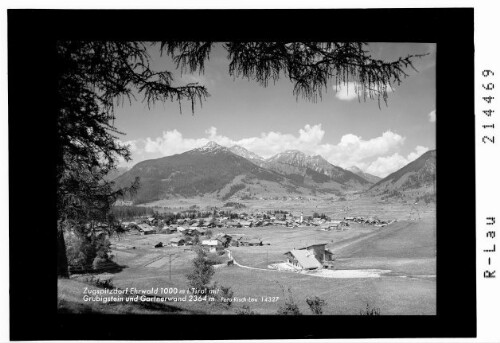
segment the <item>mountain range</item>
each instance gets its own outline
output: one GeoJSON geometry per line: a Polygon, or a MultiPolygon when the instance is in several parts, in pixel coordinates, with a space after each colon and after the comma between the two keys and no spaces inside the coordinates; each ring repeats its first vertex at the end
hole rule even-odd
{"type": "Polygon", "coordinates": [[[436,169],[436,150],[430,150],[423,154],[418,158],[400,169],[374,184],[370,187],[369,191],[373,193],[388,192],[394,191],[401,192],[421,191],[428,193],[435,193],[436,169]]]}
{"type": "Polygon", "coordinates": [[[214,142],[210,142],[204,146],[179,154],[140,162],[114,180],[117,187],[128,186],[136,177],[140,178],[141,187],[132,199],[136,203],[145,203],[163,199],[183,197],[209,197],[224,200],[231,198],[299,196],[308,196],[320,194],[340,195],[346,192],[356,192],[374,189],[374,182],[381,187],[392,183],[392,178],[385,184],[379,178],[356,169],[347,170],[332,164],[319,155],[311,156],[297,150],[289,150],[266,159],[240,146],[224,147],[214,142]]]}

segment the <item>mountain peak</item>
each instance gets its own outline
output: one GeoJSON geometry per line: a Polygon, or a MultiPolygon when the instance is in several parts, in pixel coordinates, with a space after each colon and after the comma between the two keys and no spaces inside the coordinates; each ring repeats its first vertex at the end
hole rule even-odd
{"type": "Polygon", "coordinates": [[[352,166],[346,169],[354,173],[361,173],[362,171],[361,169],[356,166],[352,166]]]}
{"type": "Polygon", "coordinates": [[[283,154],[295,154],[307,156],[306,155],[304,152],[294,149],[290,149],[292,150],[287,150],[282,153],[283,154]]]}
{"type": "Polygon", "coordinates": [[[223,151],[227,151],[228,149],[220,145],[213,141],[209,141],[207,144],[199,148],[193,150],[198,151],[206,152],[223,151]]]}
{"type": "Polygon", "coordinates": [[[254,160],[263,161],[264,159],[260,156],[238,145],[234,145],[228,149],[235,154],[250,160],[254,160]]]}
{"type": "Polygon", "coordinates": [[[210,141],[203,147],[207,148],[211,148],[209,149],[216,148],[222,147],[222,146],[213,141],[210,141]]]}
{"type": "Polygon", "coordinates": [[[283,159],[287,160],[290,159],[294,159],[298,158],[302,160],[307,157],[306,154],[298,150],[287,150],[273,156],[269,158],[268,157],[268,161],[283,161],[283,159]]]}

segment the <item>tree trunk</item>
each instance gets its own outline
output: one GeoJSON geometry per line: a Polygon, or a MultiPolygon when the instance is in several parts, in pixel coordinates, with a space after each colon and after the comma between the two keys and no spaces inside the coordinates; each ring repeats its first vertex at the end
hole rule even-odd
{"type": "Polygon", "coordinates": [[[57,234],[57,252],[58,256],[57,265],[57,273],[58,277],[63,278],[68,278],[69,276],[68,264],[66,250],[66,246],[64,238],[63,230],[59,228],[58,227],[57,234]]]}

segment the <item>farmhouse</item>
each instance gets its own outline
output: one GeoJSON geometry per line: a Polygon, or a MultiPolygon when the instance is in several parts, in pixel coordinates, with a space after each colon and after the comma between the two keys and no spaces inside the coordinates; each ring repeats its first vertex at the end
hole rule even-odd
{"type": "Polygon", "coordinates": [[[192,235],[205,235],[206,233],[206,229],[204,228],[198,227],[200,228],[190,228],[192,229],[191,232],[192,235]]]}
{"type": "Polygon", "coordinates": [[[167,234],[171,234],[177,231],[177,228],[172,226],[167,226],[163,227],[160,231],[162,233],[167,234]]]}
{"type": "Polygon", "coordinates": [[[310,245],[299,249],[297,249],[302,251],[304,250],[309,252],[312,253],[319,262],[323,262],[327,260],[326,255],[326,243],[318,243],[320,244],[316,244],[310,245]]]}
{"type": "Polygon", "coordinates": [[[170,244],[173,246],[180,246],[185,245],[186,242],[184,238],[173,238],[170,240],[170,244]]]}
{"type": "Polygon", "coordinates": [[[242,246],[261,246],[263,245],[261,240],[256,238],[251,238],[251,239],[244,237],[242,237],[239,241],[239,245],[242,246]]]}
{"type": "Polygon", "coordinates": [[[201,246],[202,246],[204,250],[214,253],[215,252],[222,251],[223,249],[223,247],[222,242],[217,239],[211,239],[209,240],[204,240],[201,242],[201,246]]]}
{"type": "Polygon", "coordinates": [[[248,221],[240,221],[240,225],[247,228],[252,226],[252,222],[248,221]]]}
{"type": "Polygon", "coordinates": [[[329,230],[338,228],[338,224],[330,222],[325,222],[327,223],[320,224],[320,228],[324,230],[329,230]]]}
{"type": "Polygon", "coordinates": [[[241,224],[239,222],[233,221],[228,221],[226,224],[227,227],[241,227],[241,224]]]}
{"type": "Polygon", "coordinates": [[[138,225],[138,230],[142,235],[146,235],[155,233],[155,232],[154,228],[147,224],[143,223],[138,225]]]}
{"type": "Polygon", "coordinates": [[[222,245],[226,247],[230,245],[232,241],[232,236],[231,236],[227,234],[220,234],[215,238],[221,241],[222,245]]]}
{"type": "Polygon", "coordinates": [[[284,254],[287,258],[287,262],[291,264],[296,267],[306,270],[314,270],[322,268],[322,264],[318,261],[313,253],[307,250],[292,250],[284,254]]]}

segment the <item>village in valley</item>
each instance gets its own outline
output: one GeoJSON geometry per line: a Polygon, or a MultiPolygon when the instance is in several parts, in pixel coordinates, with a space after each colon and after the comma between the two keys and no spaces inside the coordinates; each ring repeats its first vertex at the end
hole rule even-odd
{"type": "MultiPolygon", "coordinates": [[[[298,217],[283,211],[273,213],[237,214],[234,219],[225,216],[219,217],[215,208],[213,214],[205,218],[196,219],[184,218],[175,219],[170,222],[158,217],[139,218],[132,222],[124,221],[120,223],[120,231],[132,235],[146,235],[159,234],[176,236],[171,238],[160,236],[155,237],[159,242],[154,245],[155,248],[188,246],[192,246],[195,242],[208,252],[219,253],[230,247],[249,246],[262,246],[266,244],[261,238],[249,236],[243,232],[251,230],[244,230],[240,233],[226,234],[227,229],[244,229],[277,226],[285,228],[308,228],[325,231],[335,230],[340,231],[348,230],[350,225],[356,223],[384,227],[394,222],[395,220],[381,220],[377,218],[350,217],[334,220],[325,216],[308,216],[304,218],[303,212],[298,217]]],[[[334,254],[324,247],[329,243],[319,243],[308,246],[293,249],[286,253],[285,269],[302,270],[310,270],[333,267],[331,263],[334,259],[334,254]]],[[[106,232],[107,225],[96,225],[95,232],[106,232]]],[[[125,249],[129,247],[118,242],[111,248],[120,249],[125,249]]],[[[227,264],[234,264],[234,259],[229,259],[227,264]]]]}
{"type": "MultiPolygon", "coordinates": [[[[217,283],[231,288],[234,293],[232,306],[201,308],[212,313],[233,314],[249,306],[253,314],[274,314],[287,295],[280,287],[290,287],[294,297],[303,299],[299,306],[307,313],[306,297],[316,296],[326,300],[325,312],[332,314],[356,314],[367,306],[373,311],[383,311],[388,314],[403,311],[417,314],[434,312],[435,293],[435,208],[432,203],[418,203],[376,199],[358,194],[347,195],[347,201],[329,201],[299,197],[289,197],[279,201],[251,200],[230,201],[217,207],[187,205],[174,211],[170,207],[150,206],[135,206],[126,201],[118,201],[114,207],[122,214],[135,208],[145,209],[149,214],[134,217],[129,215],[116,220],[116,227],[111,230],[107,224],[93,223],[93,234],[109,241],[109,267],[105,263],[93,272],[92,279],[105,283],[110,279],[114,288],[123,289],[134,287],[138,289],[163,288],[179,290],[187,288],[186,275],[190,271],[198,249],[202,249],[215,271],[214,278],[217,283]],[[267,297],[275,297],[276,302],[241,303],[238,299],[267,297]],[[388,286],[393,296],[383,295],[388,286]],[[285,205],[293,210],[281,210],[285,205]],[[418,243],[413,246],[408,239],[418,243]]],[[[197,313],[200,309],[199,302],[175,302],[177,313],[197,313]]],[[[88,271],[72,269],[72,280],[88,282],[88,271]]],[[[110,307],[99,311],[117,311],[110,307]]]]}

